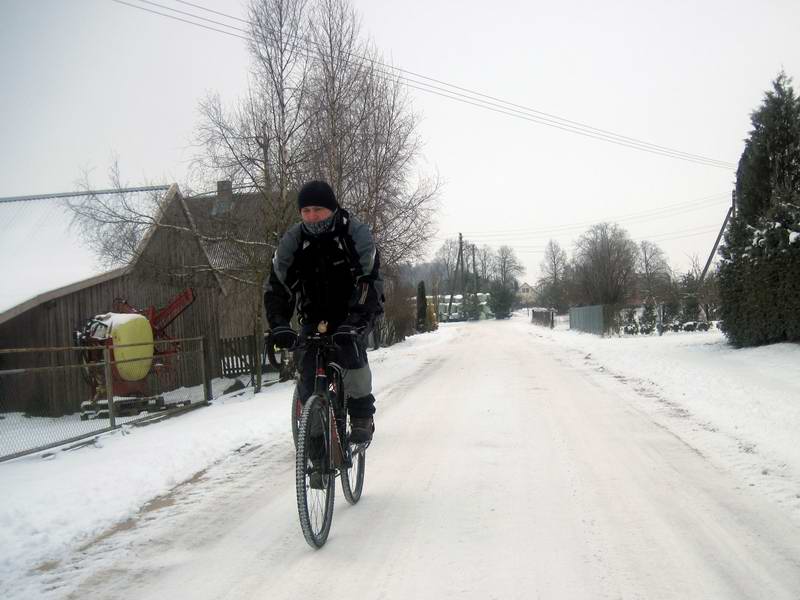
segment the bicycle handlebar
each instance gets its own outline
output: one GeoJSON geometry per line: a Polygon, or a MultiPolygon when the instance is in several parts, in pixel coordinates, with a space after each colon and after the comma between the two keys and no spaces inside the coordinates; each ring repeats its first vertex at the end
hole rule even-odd
{"type": "MultiPolygon", "coordinates": [[[[293,351],[304,349],[308,347],[322,347],[328,349],[335,349],[336,345],[332,338],[332,334],[314,333],[303,338],[298,337],[297,342],[291,347],[286,350],[293,351]]],[[[272,342],[272,332],[267,332],[266,345],[266,352],[269,363],[275,368],[280,370],[280,364],[277,360],[275,353],[275,348],[272,342]]]]}

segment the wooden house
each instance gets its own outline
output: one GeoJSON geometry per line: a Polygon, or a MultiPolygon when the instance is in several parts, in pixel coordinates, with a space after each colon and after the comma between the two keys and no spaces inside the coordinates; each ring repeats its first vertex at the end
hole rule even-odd
{"type": "MultiPolygon", "coordinates": [[[[207,343],[208,359],[212,378],[220,374],[220,338],[254,334],[261,292],[246,284],[249,266],[241,267],[245,257],[237,255],[237,246],[230,226],[233,221],[247,219],[247,208],[258,201],[254,198],[232,197],[229,184],[221,183],[217,196],[192,199],[184,197],[175,183],[171,186],[161,201],[156,226],[151,228],[140,244],[135,259],[129,265],[99,273],[83,280],[41,293],[0,313],[0,348],[49,348],[74,346],[74,333],[92,316],[109,312],[115,299],[122,298],[135,307],[162,306],[188,286],[195,290],[196,301],[169,326],[169,335],[175,338],[204,337],[207,343]],[[227,266],[228,275],[222,275],[220,266],[227,266]]],[[[33,415],[59,416],[77,411],[81,401],[87,399],[88,387],[78,369],[55,372],[39,372],[35,377],[6,375],[0,378],[0,411],[21,411],[33,415]]],[[[0,372],[26,367],[76,364],[78,353],[31,352],[23,354],[0,354],[0,372]]],[[[268,246],[253,244],[254,251],[249,260],[268,264],[271,253],[268,246]]],[[[198,380],[200,362],[195,360],[186,375],[189,380],[198,380]]],[[[57,261],[45,267],[59,269],[57,261]]],[[[15,259],[26,260],[23,252],[15,259]]]]}

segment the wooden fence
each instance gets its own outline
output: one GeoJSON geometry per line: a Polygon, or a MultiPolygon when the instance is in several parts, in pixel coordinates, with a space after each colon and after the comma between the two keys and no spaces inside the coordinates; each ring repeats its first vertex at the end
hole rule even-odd
{"type": "Polygon", "coordinates": [[[220,370],[223,377],[235,377],[245,375],[250,375],[252,384],[256,373],[256,369],[260,367],[262,373],[278,374],[277,370],[268,363],[265,350],[264,342],[260,340],[258,335],[244,336],[220,339],[220,370]]]}

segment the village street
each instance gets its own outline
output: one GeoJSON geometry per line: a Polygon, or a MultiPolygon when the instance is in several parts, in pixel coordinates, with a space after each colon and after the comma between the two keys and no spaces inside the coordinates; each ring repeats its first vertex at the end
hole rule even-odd
{"type": "Polygon", "coordinates": [[[419,353],[411,375],[380,391],[376,438],[368,454],[365,494],[358,506],[348,506],[338,490],[333,526],[327,546],[315,552],[304,541],[297,521],[290,435],[246,446],[172,491],[63,561],[41,567],[36,574],[47,597],[92,598],[446,598],[797,598],[800,591],[800,527],[795,516],[742,482],[737,473],[695,448],[639,408],[626,384],[595,369],[578,368],[565,351],[543,343],[529,324],[515,320],[448,325],[437,334],[449,337],[433,351],[419,353]]]}

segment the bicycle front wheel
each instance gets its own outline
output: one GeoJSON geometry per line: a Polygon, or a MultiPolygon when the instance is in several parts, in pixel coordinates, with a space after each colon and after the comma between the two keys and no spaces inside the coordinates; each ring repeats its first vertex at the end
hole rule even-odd
{"type": "Polygon", "coordinates": [[[298,441],[299,425],[302,415],[303,409],[303,405],[300,401],[299,396],[299,391],[297,385],[296,385],[293,393],[291,411],[291,418],[292,432],[295,449],[297,450],[298,446],[298,441]]]}
{"type": "Polygon", "coordinates": [[[296,490],[298,511],[302,530],[306,541],[314,548],[321,548],[327,540],[332,521],[335,493],[335,473],[332,467],[329,411],[327,405],[320,396],[312,395],[305,403],[299,425],[296,459],[296,490]]]}

